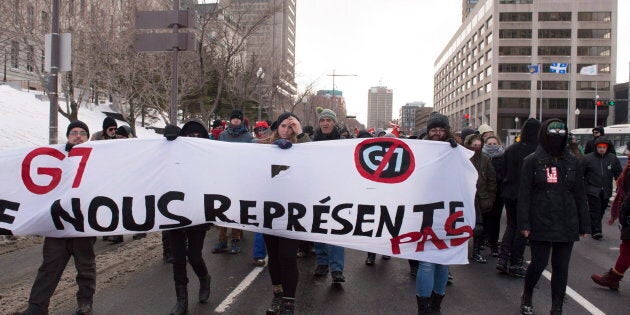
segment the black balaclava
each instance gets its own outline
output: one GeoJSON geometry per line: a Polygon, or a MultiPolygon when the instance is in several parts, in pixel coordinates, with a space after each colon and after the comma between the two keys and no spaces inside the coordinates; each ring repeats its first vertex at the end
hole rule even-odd
{"type": "Polygon", "coordinates": [[[554,157],[561,157],[566,147],[568,132],[565,123],[558,119],[549,119],[542,124],[539,134],[539,143],[547,153],[554,157]]]}

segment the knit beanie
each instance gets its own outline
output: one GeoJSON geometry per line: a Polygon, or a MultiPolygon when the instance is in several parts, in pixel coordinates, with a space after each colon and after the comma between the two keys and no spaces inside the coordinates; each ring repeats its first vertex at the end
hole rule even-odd
{"type": "Polygon", "coordinates": [[[102,130],[106,130],[109,127],[118,127],[116,120],[108,116],[103,120],[102,130]]]}
{"type": "Polygon", "coordinates": [[[432,112],[428,118],[427,121],[427,130],[429,130],[433,128],[440,127],[446,129],[450,129],[450,127],[448,119],[446,116],[441,114],[437,112],[432,112]]]}
{"type": "Polygon", "coordinates": [[[89,138],[90,134],[89,129],[87,125],[83,122],[79,120],[77,120],[70,123],[67,128],[66,137],[68,137],[71,130],[78,127],[86,131],[89,134],[87,135],[89,138]]]}
{"type": "Polygon", "coordinates": [[[243,120],[243,112],[241,110],[235,109],[231,112],[229,119],[231,120],[235,118],[240,119],[242,122],[243,120]]]}
{"type": "Polygon", "coordinates": [[[320,120],[324,118],[328,118],[332,120],[336,123],[337,121],[337,116],[335,112],[329,109],[324,109],[319,115],[318,120],[320,120]]]}

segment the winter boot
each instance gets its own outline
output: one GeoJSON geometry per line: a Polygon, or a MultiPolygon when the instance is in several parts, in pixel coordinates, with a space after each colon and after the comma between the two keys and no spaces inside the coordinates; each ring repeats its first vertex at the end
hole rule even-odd
{"type": "Polygon", "coordinates": [[[532,295],[529,293],[522,292],[524,293],[521,297],[520,314],[523,315],[532,315],[535,313],[533,312],[532,295]]]}
{"type": "Polygon", "coordinates": [[[523,265],[523,259],[521,258],[519,259],[515,259],[512,261],[508,270],[508,274],[514,277],[523,278],[525,277],[526,273],[526,269],[523,265]]]}
{"type": "Polygon", "coordinates": [[[213,247],[212,252],[213,253],[221,253],[226,252],[228,251],[227,242],[225,241],[220,241],[213,247]]]}
{"type": "Polygon", "coordinates": [[[430,311],[431,303],[431,297],[421,297],[416,295],[418,310],[418,315],[432,314],[431,313],[431,309],[430,311]]]}
{"type": "Polygon", "coordinates": [[[510,256],[510,252],[509,251],[506,247],[500,245],[499,250],[499,255],[497,260],[496,269],[503,273],[507,274],[508,272],[508,264],[510,256]]]}
{"type": "Polygon", "coordinates": [[[175,286],[176,290],[176,293],[177,301],[175,306],[174,306],[170,312],[170,315],[182,315],[187,313],[188,309],[188,301],[187,286],[185,285],[177,285],[175,286]]]}
{"type": "Polygon", "coordinates": [[[432,314],[441,314],[441,306],[442,300],[444,297],[444,295],[437,294],[436,292],[432,292],[430,306],[430,310],[432,314]]]}
{"type": "Polygon", "coordinates": [[[295,306],[294,302],[295,303],[293,298],[283,298],[282,301],[282,306],[280,314],[283,315],[293,315],[294,313],[295,306]]]}
{"type": "Polygon", "coordinates": [[[200,303],[207,303],[210,295],[211,275],[206,275],[204,276],[199,278],[200,283],[199,294],[199,299],[200,303]]]}
{"type": "Polygon", "coordinates": [[[369,253],[368,252],[367,257],[365,261],[365,264],[369,266],[374,265],[375,261],[376,255],[375,253],[369,253]]]}
{"type": "Polygon", "coordinates": [[[620,281],[623,277],[623,275],[619,275],[611,268],[609,271],[601,275],[595,274],[591,275],[591,279],[598,285],[610,288],[612,290],[618,290],[620,281]]]}
{"type": "Polygon", "coordinates": [[[479,247],[477,247],[473,249],[473,253],[471,257],[475,262],[481,263],[485,263],[488,261],[481,255],[481,251],[479,247]]]}
{"type": "Polygon", "coordinates": [[[283,300],[283,292],[274,292],[274,294],[270,307],[266,310],[266,315],[276,315],[280,314],[281,308],[282,310],[283,300]]]}
{"type": "Polygon", "coordinates": [[[237,254],[241,252],[240,241],[241,240],[233,239],[231,242],[230,253],[233,254],[237,254]]]}

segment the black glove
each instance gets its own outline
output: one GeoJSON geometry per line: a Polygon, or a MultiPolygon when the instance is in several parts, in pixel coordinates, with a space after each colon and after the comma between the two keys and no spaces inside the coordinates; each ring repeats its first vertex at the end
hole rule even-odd
{"type": "Polygon", "coordinates": [[[292,143],[289,141],[285,139],[278,139],[274,141],[273,144],[277,145],[279,148],[284,149],[288,149],[292,147],[292,143]]]}
{"type": "Polygon", "coordinates": [[[457,146],[458,144],[457,143],[454,139],[450,138],[447,141],[449,142],[452,148],[458,147],[457,146]]]}
{"type": "Polygon", "coordinates": [[[166,126],[164,130],[164,137],[166,137],[166,139],[170,141],[174,140],[178,137],[181,130],[178,126],[170,125],[171,124],[167,125],[166,126]]]}

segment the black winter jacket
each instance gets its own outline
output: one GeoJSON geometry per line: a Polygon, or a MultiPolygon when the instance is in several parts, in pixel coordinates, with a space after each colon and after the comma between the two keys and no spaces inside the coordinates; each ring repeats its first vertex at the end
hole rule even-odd
{"type": "MultiPolygon", "coordinates": [[[[609,199],[612,195],[612,180],[618,178],[622,171],[622,169],[619,161],[615,155],[607,152],[603,157],[595,151],[586,155],[583,160],[583,167],[586,193],[589,195],[598,196],[601,191],[604,191],[604,199],[609,199]]],[[[611,145],[605,137],[600,137],[595,141],[595,145],[602,143],[606,143],[610,146],[611,145]]]]}
{"type": "Polygon", "coordinates": [[[503,163],[502,172],[504,176],[502,188],[502,196],[504,199],[515,200],[518,195],[520,179],[520,175],[524,158],[535,151],[538,144],[538,134],[540,127],[540,122],[536,119],[530,118],[525,121],[521,129],[520,141],[509,146],[503,155],[503,163]]]}
{"type": "MultiPolygon", "coordinates": [[[[546,141],[546,130],[549,123],[560,120],[552,119],[545,122],[541,128],[539,139],[540,144],[534,153],[525,158],[523,165],[518,197],[517,224],[519,231],[530,230],[529,239],[537,241],[562,242],[570,242],[579,240],[579,234],[590,234],[590,218],[588,212],[584,187],[582,164],[565,149],[561,156],[555,158],[549,154],[549,145],[546,141]]],[[[562,146],[566,148],[566,135],[562,146]]]]}

